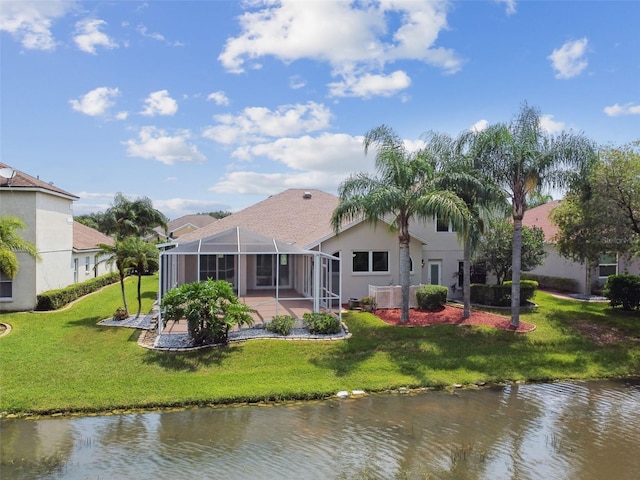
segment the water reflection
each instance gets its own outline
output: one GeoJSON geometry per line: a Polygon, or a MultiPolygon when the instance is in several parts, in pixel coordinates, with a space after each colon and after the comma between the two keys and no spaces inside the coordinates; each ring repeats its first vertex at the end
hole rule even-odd
{"type": "Polygon", "coordinates": [[[499,479],[635,479],[640,469],[640,385],[636,382],[590,382],[516,386],[478,391],[434,392],[413,396],[374,396],[353,400],[335,400],[314,404],[193,410],[129,415],[31,421],[3,420],[0,446],[2,478],[99,479],[168,478],[238,479],[255,478],[330,479],[376,478],[499,479]]]}

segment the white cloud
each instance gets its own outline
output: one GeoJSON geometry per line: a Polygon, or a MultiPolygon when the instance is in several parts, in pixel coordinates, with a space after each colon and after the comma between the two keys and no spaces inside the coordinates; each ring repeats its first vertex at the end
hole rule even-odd
{"type": "Polygon", "coordinates": [[[56,42],[51,31],[52,24],[55,20],[63,17],[76,6],[76,0],[65,0],[33,1],[21,0],[23,1],[2,1],[0,12],[0,31],[7,31],[26,48],[36,50],[55,50],[56,42]]]}
{"type": "Polygon", "coordinates": [[[470,128],[471,131],[477,133],[486,130],[489,126],[489,122],[485,119],[481,119],[473,124],[470,128]]]}
{"type": "Polygon", "coordinates": [[[128,117],[129,113],[126,111],[121,111],[116,114],[115,117],[118,120],[126,120],[128,117]]]}
{"type": "Polygon", "coordinates": [[[508,16],[515,14],[517,10],[516,9],[516,0],[493,0],[497,3],[501,3],[504,4],[506,8],[506,12],[508,16]]]}
{"type": "Polygon", "coordinates": [[[565,129],[565,124],[562,122],[557,122],[553,120],[554,115],[548,114],[544,114],[540,116],[540,127],[545,131],[550,134],[557,134],[561,132],[565,129]]]}
{"type": "Polygon", "coordinates": [[[74,110],[90,116],[98,116],[107,115],[108,109],[114,105],[113,99],[120,94],[119,88],[99,87],[76,99],[68,100],[74,110]]]}
{"type": "Polygon", "coordinates": [[[569,41],[564,44],[558,49],[554,49],[552,53],[547,58],[551,60],[552,66],[555,71],[555,78],[562,79],[568,79],[578,75],[588,66],[588,62],[585,57],[587,50],[588,41],[586,37],[581,39],[573,41],[569,41]]]}
{"type": "Polygon", "coordinates": [[[208,190],[223,194],[238,194],[271,195],[279,193],[286,189],[293,188],[315,188],[330,192],[335,190],[344,177],[340,175],[328,174],[324,172],[280,173],[262,173],[246,171],[230,173],[224,176],[222,180],[208,190]]]}
{"type": "Polygon", "coordinates": [[[227,211],[231,210],[229,205],[213,200],[199,200],[179,198],[174,198],[170,199],[162,200],[153,199],[153,206],[160,211],[170,219],[175,219],[188,214],[201,213],[215,211],[227,211]]]}
{"type": "Polygon", "coordinates": [[[146,105],[144,109],[140,114],[148,116],[162,115],[166,116],[173,115],[177,112],[178,106],[177,101],[170,97],[167,90],[163,90],[159,91],[153,92],[144,101],[146,105]]]}
{"type": "Polygon", "coordinates": [[[307,82],[299,75],[294,75],[289,78],[289,85],[291,89],[296,90],[297,90],[306,86],[307,82]]]}
{"type": "Polygon", "coordinates": [[[374,96],[390,96],[400,91],[405,89],[411,84],[411,80],[407,74],[403,71],[398,70],[389,75],[379,74],[364,74],[358,77],[349,76],[345,77],[343,81],[329,84],[331,96],[342,97],[362,97],[366,98],[374,96]]]}
{"type": "Polygon", "coordinates": [[[140,129],[138,140],[132,139],[122,143],[127,146],[127,154],[130,156],[156,160],[167,165],[171,165],[180,162],[203,162],[207,159],[196,147],[188,142],[191,136],[189,131],[181,131],[177,132],[172,136],[163,130],[150,126],[140,129]]]}
{"type": "Polygon", "coordinates": [[[88,18],[78,21],[75,26],[76,28],[76,35],[74,36],[74,40],[79,49],[90,54],[96,54],[96,47],[99,46],[109,49],[118,48],[118,43],[113,40],[100,30],[108,24],[104,21],[99,19],[88,18]]]}
{"type": "Polygon", "coordinates": [[[211,93],[207,96],[207,100],[212,100],[218,105],[226,106],[229,105],[230,101],[229,99],[223,91],[219,91],[211,93]]]}
{"type": "Polygon", "coordinates": [[[166,41],[164,36],[162,34],[153,32],[149,34],[147,27],[143,25],[139,25],[136,29],[137,32],[144,37],[159,41],[166,41]]]}
{"type": "MultiPolygon", "coordinates": [[[[291,62],[300,59],[312,59],[329,63],[332,68],[332,74],[338,78],[338,85],[361,84],[353,77],[370,76],[369,80],[378,80],[391,76],[405,88],[410,84],[398,74],[384,75],[384,65],[401,60],[417,60],[441,69],[446,73],[454,73],[460,70],[462,62],[455,52],[435,45],[439,33],[447,28],[446,15],[450,2],[442,0],[431,2],[400,1],[366,2],[301,2],[294,0],[283,0],[279,2],[266,0],[247,3],[250,7],[258,7],[246,12],[238,18],[242,32],[239,36],[227,39],[224,49],[218,59],[229,72],[244,72],[247,63],[265,56],[273,56],[284,62],[291,62]]],[[[377,91],[386,96],[393,90],[401,88],[397,82],[394,89],[385,88],[366,88],[368,80],[361,82],[364,95],[372,95],[377,91]]],[[[354,96],[358,90],[345,87],[335,89],[338,93],[350,90],[354,96]]]]}
{"type": "Polygon", "coordinates": [[[636,104],[628,103],[621,106],[617,103],[613,105],[605,107],[603,111],[607,115],[612,117],[616,116],[625,115],[640,115],[640,105],[636,104]]]}
{"type": "Polygon", "coordinates": [[[371,161],[365,158],[362,142],[362,137],[355,137],[345,134],[336,134],[324,133],[317,137],[305,136],[297,138],[279,138],[273,142],[241,147],[235,150],[232,156],[241,160],[250,160],[256,157],[262,157],[279,162],[294,170],[318,170],[344,173],[363,169],[371,161]]]}
{"type": "Polygon", "coordinates": [[[324,105],[313,102],[308,103],[282,106],[274,111],[264,107],[247,107],[239,115],[217,115],[213,118],[218,121],[219,125],[206,128],[203,132],[203,136],[219,143],[228,144],[243,142],[257,142],[269,137],[291,136],[326,129],[329,125],[331,114],[330,110],[324,105]]]}

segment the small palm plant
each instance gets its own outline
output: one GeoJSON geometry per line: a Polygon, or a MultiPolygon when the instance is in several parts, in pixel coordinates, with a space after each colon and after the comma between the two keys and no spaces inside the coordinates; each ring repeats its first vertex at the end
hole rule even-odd
{"type": "Polygon", "coordinates": [[[162,315],[164,324],[171,320],[176,321],[186,319],[189,333],[193,340],[195,345],[204,345],[212,343],[228,344],[228,335],[231,328],[235,326],[250,325],[254,322],[250,314],[253,310],[237,298],[230,283],[222,280],[216,281],[209,279],[203,282],[195,282],[184,284],[167,292],[161,301],[162,315]]]}

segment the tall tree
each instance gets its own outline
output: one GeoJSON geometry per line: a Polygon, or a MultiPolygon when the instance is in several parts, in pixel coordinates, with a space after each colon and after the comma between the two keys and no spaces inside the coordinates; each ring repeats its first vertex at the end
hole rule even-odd
{"type": "Polygon", "coordinates": [[[462,133],[455,139],[445,134],[431,132],[425,135],[426,147],[442,164],[441,170],[444,174],[439,181],[441,188],[453,191],[464,201],[469,211],[468,223],[469,227],[464,235],[458,232],[459,237],[463,244],[463,318],[469,318],[471,314],[471,257],[481,238],[489,219],[496,214],[503,215],[508,204],[503,192],[492,178],[488,177],[482,164],[482,158],[477,147],[478,133],[470,130],[462,133]]]}
{"type": "Polygon", "coordinates": [[[128,237],[120,242],[124,257],[123,261],[126,268],[133,268],[136,272],[138,278],[137,287],[137,291],[138,309],[136,315],[136,319],[140,315],[142,306],[141,299],[141,276],[148,270],[154,270],[158,267],[159,257],[158,249],[153,245],[144,241],[139,237],[128,237]]]}
{"type": "Polygon", "coordinates": [[[517,328],[519,324],[520,306],[520,280],[522,237],[522,220],[527,207],[527,196],[540,188],[556,188],[566,186],[577,172],[586,173],[589,162],[594,158],[594,148],[592,142],[582,135],[564,132],[554,136],[544,131],[541,125],[541,115],[538,109],[530,106],[525,102],[521,107],[520,111],[510,123],[493,125],[482,133],[482,154],[485,158],[490,173],[502,187],[511,200],[513,224],[514,224],[511,308],[511,325],[517,328]]]}
{"type": "Polygon", "coordinates": [[[127,316],[129,315],[128,307],[126,298],[124,281],[126,276],[126,270],[128,267],[127,262],[129,257],[122,240],[116,239],[114,245],[104,244],[102,243],[98,245],[101,254],[105,255],[105,259],[100,261],[111,265],[115,264],[118,271],[121,289],[121,293],[123,302],[123,307],[127,316]]]}
{"type": "Polygon", "coordinates": [[[167,218],[159,211],[153,208],[152,201],[147,197],[139,198],[135,200],[131,200],[121,193],[116,193],[112,206],[105,212],[104,225],[104,233],[109,234],[114,234],[119,238],[124,238],[128,236],[144,236],[149,233],[155,227],[160,226],[167,230],[167,218]]]}
{"type": "Polygon", "coordinates": [[[31,243],[23,239],[17,231],[27,229],[24,223],[20,218],[9,216],[0,216],[0,270],[11,279],[15,278],[19,269],[19,264],[16,253],[26,253],[37,259],[40,258],[36,247],[31,243]]]}
{"type": "Polygon", "coordinates": [[[402,307],[401,322],[407,323],[409,319],[410,255],[409,247],[410,243],[409,225],[410,219],[431,220],[435,216],[444,221],[450,222],[456,231],[466,231],[468,227],[467,221],[469,213],[464,201],[453,192],[439,188],[437,183],[441,175],[436,160],[428,155],[426,150],[415,152],[407,152],[403,142],[390,127],[383,125],[366,132],[364,139],[365,155],[371,147],[376,149],[375,165],[377,172],[377,176],[362,172],[352,174],[338,187],[339,203],[332,215],[332,225],[337,234],[344,222],[362,218],[373,225],[387,217],[391,217],[393,226],[397,229],[399,242],[400,278],[402,297],[402,307]]]}
{"type": "MultiPolygon", "coordinates": [[[[513,276],[512,268],[513,262],[513,250],[512,246],[514,225],[507,218],[494,219],[490,222],[488,230],[479,242],[474,261],[485,265],[487,270],[494,273],[497,283],[501,284],[513,276]]],[[[521,271],[529,271],[542,264],[546,255],[544,248],[544,231],[538,227],[530,227],[522,226],[521,271]]]]}

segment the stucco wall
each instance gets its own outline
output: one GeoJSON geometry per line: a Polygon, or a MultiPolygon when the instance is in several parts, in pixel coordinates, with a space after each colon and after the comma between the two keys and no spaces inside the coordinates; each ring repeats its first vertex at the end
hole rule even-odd
{"type": "MultiPolygon", "coordinates": [[[[360,298],[368,294],[368,285],[398,285],[400,281],[399,276],[399,245],[397,233],[389,230],[387,225],[381,223],[374,229],[365,223],[361,223],[321,243],[320,250],[331,255],[338,251],[342,260],[342,297],[343,301],[349,298],[360,298]],[[389,251],[389,273],[367,273],[353,272],[352,258],[355,251],[389,251]]],[[[413,261],[413,273],[411,277],[411,284],[417,284],[421,282],[422,244],[413,238],[410,244],[410,255],[413,261]]]]}

